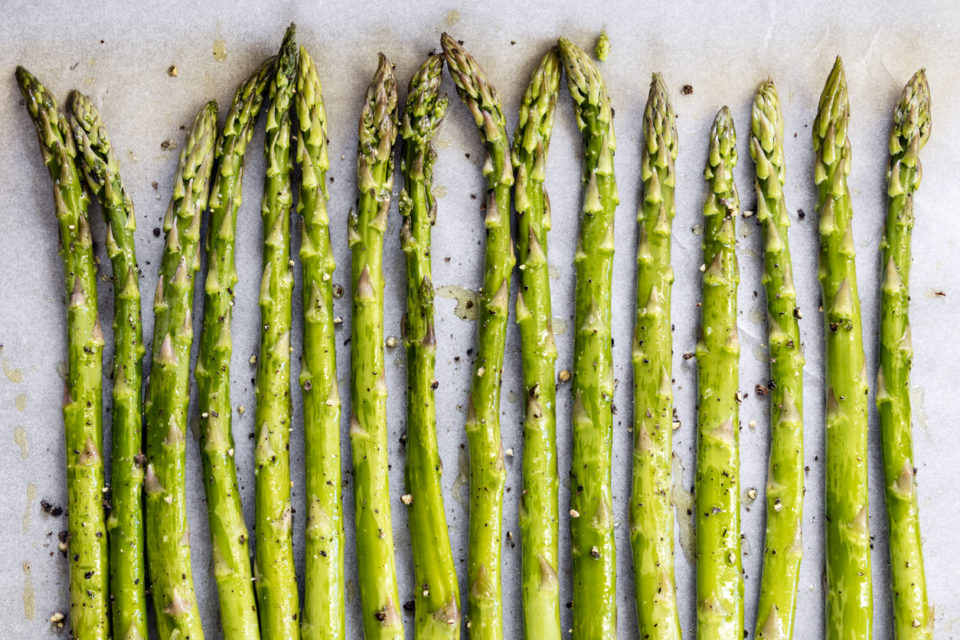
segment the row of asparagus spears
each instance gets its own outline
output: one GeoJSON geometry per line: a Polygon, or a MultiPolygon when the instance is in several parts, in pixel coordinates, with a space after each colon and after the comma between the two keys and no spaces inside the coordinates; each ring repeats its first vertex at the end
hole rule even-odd
{"type": "MultiPolygon", "coordinates": [[[[325,174],[328,168],[325,114],[317,68],[290,26],[280,50],[239,86],[219,134],[215,101],[201,107],[183,145],[164,226],[165,245],[154,303],[153,361],[145,395],[141,395],[143,347],[133,204],[125,192],[109,137],[91,100],[74,91],[66,114],[40,82],[22,67],[16,73],[53,182],[67,297],[69,368],[63,407],[68,471],[72,634],[77,638],[147,639],[147,592],[151,597],[160,638],[203,638],[192,575],[185,501],[185,453],[194,283],[206,250],[202,333],[196,369],[204,482],[224,638],[346,638],[340,424],[333,314],[333,272],[325,174]],[[251,564],[234,459],[230,398],[231,318],[236,280],[234,242],[246,148],[264,103],[266,119],[261,336],[256,383],[256,545],[251,564]],[[298,197],[304,312],[301,374],[307,501],[304,603],[300,604],[293,557],[290,488],[292,262],[290,251],[294,164],[300,172],[298,197]],[[109,511],[104,508],[101,397],[102,336],[96,306],[96,266],[87,212],[90,193],[101,203],[114,284],[113,436],[109,511]],[[204,211],[209,211],[205,244],[199,237],[204,211]]],[[[389,496],[383,310],[383,247],[391,201],[396,137],[400,137],[402,245],[407,265],[407,309],[404,326],[409,394],[405,478],[415,573],[415,637],[458,638],[462,604],[441,493],[434,396],[436,351],[430,237],[438,208],[431,186],[436,153],[433,142],[448,106],[439,89],[445,63],[486,147],[485,258],[475,359],[466,423],[470,460],[470,518],[466,621],[470,637],[493,640],[503,637],[500,560],[505,473],[498,417],[511,276],[518,261],[520,281],[515,310],[521,336],[525,402],[521,528],[524,636],[561,638],[558,566],[559,524],[555,360],[547,255],[551,210],[543,183],[561,76],[565,72],[583,142],[583,204],[577,245],[571,509],[574,638],[614,638],[618,630],[611,475],[612,410],[611,289],[615,206],[613,110],[599,69],[580,48],[564,38],[542,58],[523,97],[512,146],[499,96],[474,58],[445,33],[441,53],[431,54],[413,77],[402,109],[392,65],[383,55],[365,98],[358,129],[357,206],[348,223],[353,299],[350,426],[359,581],[365,638],[403,638],[389,496]],[[516,257],[511,236],[511,200],[516,214],[516,257]]],[[[827,639],[870,638],[872,622],[866,463],[867,391],[851,229],[849,103],[839,57],[825,85],[813,133],[821,235],[820,276],[826,332],[827,639]]],[[[670,251],[678,144],[675,116],[662,78],[655,73],[644,113],[634,341],[634,459],[630,514],[637,615],[641,638],[678,639],[680,634],[674,575],[674,517],[670,500],[673,419],[670,251]]],[[[740,524],[736,222],[741,213],[733,172],[737,159],[734,119],[723,107],[711,130],[705,176],[701,329],[696,351],[699,395],[696,489],[697,637],[731,640],[745,637],[740,524]]],[[[755,92],[750,131],[759,223],[762,227],[771,373],[771,443],[767,490],[767,526],[756,638],[792,638],[800,563],[803,486],[802,355],[784,196],[783,117],[774,84],[767,80],[755,92]]],[[[911,79],[895,109],[890,148],[877,400],[882,432],[896,638],[932,638],[923,572],[910,435],[908,285],[913,196],[921,177],[918,155],[929,135],[929,90],[922,70],[911,79]]]]}

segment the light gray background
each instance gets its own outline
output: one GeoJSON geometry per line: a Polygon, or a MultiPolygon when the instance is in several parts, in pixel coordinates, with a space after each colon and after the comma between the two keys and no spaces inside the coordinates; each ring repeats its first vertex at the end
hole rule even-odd
{"type": "MultiPolygon", "coordinates": [[[[177,142],[202,101],[215,97],[225,111],[235,85],[278,46],[284,27],[293,19],[320,69],[329,119],[331,214],[338,283],[349,288],[346,216],[355,199],[355,129],[363,92],[382,50],[393,60],[402,86],[445,30],[462,39],[500,90],[511,131],[529,73],[559,34],[590,48],[602,28],[607,30],[613,48],[602,68],[615,106],[621,203],[616,218],[614,326],[617,387],[613,470],[619,563],[620,638],[636,638],[627,520],[631,442],[630,367],[641,120],[651,71],[662,71],[679,117],[680,143],[674,247],[675,393],[681,425],[674,440],[682,475],[675,497],[690,499],[695,443],[695,361],[680,358],[695,347],[704,164],[709,127],[719,106],[730,105],[740,132],[737,178],[745,210],[753,209],[752,167],[746,142],[753,89],[768,75],[777,81],[787,122],[787,198],[794,224],[791,233],[807,362],[805,381],[807,492],[797,638],[822,634],[823,510],[822,332],[816,279],[817,231],[810,131],[819,93],[836,53],[844,57],[850,87],[855,231],[868,367],[875,372],[879,265],[877,253],[884,212],[884,174],[890,113],[909,75],[926,65],[933,94],[933,134],[922,156],[925,176],[916,201],[912,313],[915,356],[915,438],[927,572],[939,639],[960,636],[960,580],[955,543],[960,525],[955,499],[957,452],[952,425],[958,409],[954,369],[960,344],[955,335],[960,298],[951,266],[960,236],[955,204],[960,198],[955,163],[960,124],[958,11],[952,3],[727,2],[691,3],[582,1],[551,4],[449,0],[443,3],[368,3],[154,2],[130,11],[124,3],[6,2],[0,27],[0,256],[0,438],[0,513],[1,637],[46,637],[51,613],[67,610],[67,563],[56,550],[56,535],[67,523],[40,512],[39,499],[65,503],[60,372],[65,355],[63,290],[50,185],[13,77],[14,65],[25,64],[63,101],[72,87],[85,91],[99,104],[117,149],[126,184],[137,206],[138,247],[145,304],[152,298],[162,242],[153,235],[167,204],[178,152],[160,148],[166,139],[177,142]],[[226,46],[226,59],[215,59],[216,42],[226,46]]],[[[743,509],[747,626],[752,635],[763,539],[762,491],[767,457],[767,402],[752,390],[768,378],[759,254],[761,245],[754,218],[739,222],[741,366],[742,487],[758,487],[761,497],[743,509]]],[[[439,157],[435,181],[439,202],[433,265],[437,285],[479,286],[482,260],[480,202],[482,152],[474,126],[445,79],[452,106],[438,139],[439,157]]],[[[248,520],[252,525],[253,369],[246,361],[257,349],[262,130],[251,144],[238,236],[239,283],[234,323],[233,398],[247,413],[234,412],[238,464],[248,520]]],[[[467,523],[463,425],[475,324],[455,317],[453,300],[438,298],[438,410],[446,505],[458,567],[464,576],[467,523]]],[[[555,313],[572,322],[574,246],[580,198],[579,138],[564,88],[546,175],[555,213],[550,252],[555,313]]],[[[398,440],[404,429],[404,355],[401,348],[388,352],[391,475],[401,599],[412,600],[410,543],[401,495],[403,456],[398,440]]],[[[503,443],[516,454],[509,459],[504,528],[517,536],[522,407],[518,332],[511,322],[503,384],[503,443]]],[[[198,449],[190,439],[188,458],[194,573],[208,637],[219,637],[198,449]]],[[[876,417],[872,410],[870,448],[876,638],[890,637],[887,554],[876,417]]],[[[386,335],[399,335],[404,282],[397,210],[392,210],[386,249],[386,335]]],[[[694,570],[689,553],[690,520],[681,508],[678,526],[677,579],[684,632],[694,634],[694,570]]],[[[506,637],[520,637],[519,547],[506,543],[503,553],[506,637]]],[[[352,529],[352,487],[346,489],[348,622],[352,634],[360,633],[352,529]]],[[[303,551],[302,432],[292,435],[298,565],[303,551]]],[[[348,401],[349,294],[337,302],[341,394],[348,401]]],[[[559,439],[562,478],[569,472],[569,391],[560,388],[559,439]]],[[[571,368],[572,332],[558,335],[559,368],[571,368]]],[[[106,329],[112,314],[111,285],[101,279],[100,308],[106,329]]],[[[562,603],[571,598],[569,561],[563,562],[562,603]]],[[[101,216],[93,210],[95,237],[104,238],[101,216]]],[[[145,335],[151,336],[152,310],[144,305],[145,335]]],[[[561,556],[570,554],[566,518],[561,556]]],[[[569,504],[565,480],[560,505],[569,504]]],[[[99,242],[105,277],[110,270],[99,242]]]]}

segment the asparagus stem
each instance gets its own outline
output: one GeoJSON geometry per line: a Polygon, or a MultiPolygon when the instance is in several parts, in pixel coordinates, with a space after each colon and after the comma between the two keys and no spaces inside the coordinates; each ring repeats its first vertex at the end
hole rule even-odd
{"type": "Polygon", "coordinates": [[[389,61],[380,53],[378,69],[367,91],[359,123],[357,174],[359,196],[357,212],[350,215],[349,242],[352,252],[353,317],[351,343],[351,387],[352,408],[350,436],[353,463],[356,541],[364,636],[367,640],[386,639],[402,640],[403,634],[395,564],[388,477],[389,473],[387,436],[385,364],[383,318],[383,242],[390,205],[394,163],[392,151],[398,128],[398,87],[389,61]]]}
{"type": "Polygon", "coordinates": [[[666,87],[660,74],[653,74],[643,122],[645,140],[641,156],[641,176],[643,183],[643,197],[638,213],[637,304],[632,351],[634,383],[633,479],[630,512],[636,606],[641,638],[680,640],[674,571],[674,515],[671,500],[672,437],[673,423],[671,297],[674,274],[671,264],[671,231],[675,210],[674,192],[676,183],[675,164],[678,148],[676,117],[669,100],[666,87]]]}
{"type": "Polygon", "coordinates": [[[833,640],[853,638],[868,639],[872,636],[872,598],[867,473],[867,384],[861,325],[861,315],[856,276],[851,203],[846,181],[851,166],[851,150],[848,136],[849,102],[842,62],[838,57],[821,95],[818,113],[813,125],[813,143],[815,154],[814,179],[818,189],[820,248],[819,276],[825,325],[826,447],[826,494],[825,498],[827,591],[826,598],[826,639],[833,640]]]}
{"type": "Polygon", "coordinates": [[[894,611],[894,636],[897,640],[933,638],[933,616],[928,605],[924,572],[912,444],[909,376],[912,358],[909,321],[909,275],[911,255],[910,243],[913,224],[913,196],[919,185],[922,175],[919,153],[930,136],[930,95],[925,72],[921,69],[909,80],[893,113],[893,126],[890,137],[890,158],[887,171],[888,199],[885,235],[880,247],[886,274],[881,291],[880,368],[877,378],[877,403],[881,429],[889,536],[891,582],[894,611]]]}
{"type": "Polygon", "coordinates": [[[506,336],[511,275],[515,262],[509,224],[510,190],[514,181],[508,136],[499,95],[475,60],[449,34],[443,34],[441,42],[448,66],[460,97],[472,115],[487,153],[483,171],[488,191],[485,218],[486,242],[483,284],[480,298],[476,356],[465,430],[467,434],[470,457],[470,523],[468,561],[469,608],[468,623],[471,637],[481,640],[498,640],[502,638],[501,561],[502,511],[506,476],[500,431],[500,391],[506,336]]]}
{"type": "Polygon", "coordinates": [[[67,312],[67,341],[68,363],[63,409],[68,491],[68,518],[70,573],[70,615],[72,636],[83,639],[104,640],[110,637],[110,622],[108,618],[108,554],[105,517],[103,506],[104,470],[102,455],[102,353],[104,342],[97,311],[96,270],[87,212],[89,199],[75,164],[77,153],[66,116],[60,110],[54,98],[40,82],[23,67],[16,67],[16,78],[38,136],[41,154],[54,184],[54,201],[59,233],[59,250],[63,265],[67,312]]]}
{"type": "Polygon", "coordinates": [[[78,152],[76,160],[90,190],[100,202],[107,224],[106,246],[112,263],[114,296],[114,356],[112,402],[112,438],[110,499],[111,510],[106,522],[109,552],[111,620],[115,635],[126,640],[147,639],[142,499],[143,469],[139,461],[141,452],[141,394],[143,345],[140,303],[139,275],[134,240],[136,225],[133,204],[125,191],[119,172],[119,166],[100,114],[89,98],[75,91],[71,95],[70,120],[78,152]]]}
{"type": "Polygon", "coordinates": [[[430,55],[411,80],[400,130],[402,139],[401,166],[405,184],[400,196],[400,211],[404,217],[401,238],[407,264],[407,311],[405,319],[408,389],[408,413],[405,478],[409,501],[409,523],[415,573],[415,638],[457,639],[460,635],[459,587],[448,532],[441,487],[441,463],[437,443],[434,389],[439,384],[435,377],[436,338],[434,328],[434,302],[431,263],[431,229],[436,219],[436,202],[431,189],[433,168],[436,157],[433,141],[447,109],[447,99],[439,94],[443,68],[443,55],[430,55]]]}
{"type": "Polygon", "coordinates": [[[764,269],[762,278],[766,293],[771,383],[769,387],[771,444],[766,494],[766,521],[765,546],[756,629],[757,639],[781,639],[793,637],[802,543],[801,533],[804,486],[802,383],[804,360],[800,341],[796,294],[788,241],[789,218],[783,194],[785,176],[783,120],[779,98],[772,81],[766,81],[757,88],[752,110],[750,148],[755,164],[755,187],[757,194],[757,215],[764,234],[764,269]]]}
{"type": "Polygon", "coordinates": [[[200,415],[200,445],[203,461],[203,475],[213,555],[213,568],[219,597],[221,622],[225,640],[256,640],[260,635],[248,543],[249,536],[243,514],[235,464],[230,381],[232,346],[231,329],[235,287],[237,283],[235,260],[235,239],[237,214],[241,204],[241,188],[244,165],[244,155],[259,114],[267,84],[274,68],[274,58],[269,58],[237,88],[216,148],[217,167],[209,200],[210,216],[206,238],[207,266],[204,294],[203,322],[198,360],[195,371],[200,415]]]}
{"type": "Polygon", "coordinates": [[[261,634],[264,640],[299,638],[299,604],[292,543],[292,508],[290,500],[289,435],[292,425],[290,386],[290,369],[292,296],[294,284],[290,251],[291,171],[292,165],[290,149],[292,131],[291,108],[295,94],[298,50],[295,41],[295,25],[291,24],[285,34],[270,85],[270,100],[266,120],[265,155],[267,167],[261,210],[263,226],[263,273],[260,290],[261,331],[256,384],[256,522],[255,575],[261,634]]]}
{"type": "Polygon", "coordinates": [[[145,498],[147,565],[159,636],[162,640],[186,638],[202,640],[203,634],[192,577],[189,532],[186,513],[185,446],[189,397],[189,366],[193,336],[192,307],[195,275],[199,267],[199,239],[202,213],[206,207],[217,134],[217,104],[211,100],[200,109],[182,147],[170,205],[164,222],[165,244],[154,302],[153,360],[145,405],[147,466],[144,480],[145,498]]]}
{"type": "Polygon", "coordinates": [[[296,158],[301,174],[298,208],[301,219],[301,241],[300,256],[303,272],[304,344],[300,380],[303,396],[307,507],[304,609],[301,630],[304,640],[342,640],[346,637],[344,590],[344,535],[342,505],[340,422],[341,404],[337,380],[332,277],[336,265],[332,253],[327,209],[326,172],[329,166],[327,153],[326,118],[320,81],[314,62],[305,48],[300,46],[296,88],[297,144],[296,158]]]}
{"type": "Polygon", "coordinates": [[[735,224],[740,212],[739,198],[732,172],[737,163],[736,136],[732,116],[725,106],[717,115],[711,132],[710,147],[704,176],[710,186],[704,206],[702,320],[696,352],[698,368],[698,436],[696,486],[697,597],[697,637],[705,640],[743,638],[744,620],[741,556],[739,475],[739,419],[738,362],[740,351],[736,317],[739,276],[735,250],[735,224]]]}
{"type": "Polygon", "coordinates": [[[577,638],[613,638],[617,632],[616,583],[616,557],[612,500],[611,464],[613,379],[611,322],[612,270],[614,247],[614,212],[619,201],[614,174],[613,157],[616,147],[609,96],[598,69],[582,49],[566,39],[560,39],[559,46],[584,145],[583,187],[584,191],[579,241],[575,259],[576,272],[573,395],[572,509],[578,516],[571,519],[573,567],[573,635],[577,638]]]}
{"type": "Polygon", "coordinates": [[[553,332],[547,247],[547,234],[551,226],[549,198],[544,188],[545,166],[554,121],[562,68],[558,49],[551,48],[534,71],[521,104],[518,123],[513,140],[512,164],[516,173],[515,206],[517,213],[517,244],[521,283],[516,303],[516,314],[521,336],[525,400],[523,459],[523,488],[519,515],[522,557],[521,572],[525,637],[559,640],[561,636],[558,567],[559,514],[556,439],[556,410],[555,365],[557,353],[553,332]]]}

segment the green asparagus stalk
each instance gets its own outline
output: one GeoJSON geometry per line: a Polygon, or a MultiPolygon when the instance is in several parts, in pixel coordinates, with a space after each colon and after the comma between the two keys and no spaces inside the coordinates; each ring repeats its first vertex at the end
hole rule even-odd
{"type": "Polygon", "coordinates": [[[488,192],[485,216],[486,244],[483,282],[480,298],[476,356],[466,423],[470,462],[470,522],[468,560],[468,626],[471,637],[481,640],[499,640],[502,636],[501,564],[502,510],[506,476],[500,430],[500,392],[508,315],[510,280],[515,261],[510,233],[510,192],[514,179],[510,156],[510,145],[499,95],[475,60],[449,34],[443,34],[441,42],[447,64],[461,99],[472,115],[487,152],[483,170],[488,192]]]}
{"type": "Polygon", "coordinates": [[[71,95],[71,123],[76,144],[80,151],[76,159],[89,188],[100,201],[107,224],[106,244],[113,268],[114,310],[113,326],[115,339],[112,400],[111,510],[106,523],[109,549],[111,620],[115,636],[126,640],[147,639],[142,499],[143,471],[141,463],[141,393],[143,348],[138,267],[134,240],[136,225],[133,204],[125,191],[119,172],[119,166],[100,114],[89,98],[75,91],[71,95]]]}
{"type": "Polygon", "coordinates": [[[894,610],[894,636],[897,640],[933,638],[933,614],[929,611],[924,573],[912,445],[909,382],[912,354],[908,316],[909,302],[910,238],[914,221],[913,198],[922,176],[919,154],[930,135],[930,94],[925,72],[920,69],[906,86],[894,111],[890,143],[890,158],[887,171],[888,201],[885,235],[881,245],[885,276],[881,292],[880,367],[877,379],[877,403],[881,429],[889,536],[892,591],[894,610]]]}
{"type": "Polygon", "coordinates": [[[814,179],[818,189],[820,245],[819,275],[825,324],[826,408],[826,493],[825,499],[827,592],[826,597],[826,640],[869,639],[872,634],[872,599],[867,472],[867,384],[855,263],[855,252],[852,229],[853,214],[846,180],[850,170],[851,150],[848,134],[849,100],[842,62],[838,56],[821,95],[818,113],[813,125],[813,145],[815,153],[814,179]]]}
{"type": "Polygon", "coordinates": [[[674,274],[671,264],[671,231],[675,210],[675,162],[678,151],[676,120],[662,76],[653,74],[643,122],[645,140],[641,156],[641,176],[643,183],[643,199],[638,211],[637,304],[632,351],[634,378],[634,424],[633,479],[630,512],[636,606],[641,637],[668,640],[680,640],[674,569],[674,514],[671,499],[672,437],[673,415],[671,297],[674,274]]]}
{"type": "Polygon", "coordinates": [[[266,86],[274,68],[274,58],[266,61],[238,87],[216,147],[217,166],[209,200],[210,216],[206,238],[207,266],[204,295],[203,326],[195,374],[200,415],[200,444],[204,468],[203,475],[213,554],[213,563],[220,604],[220,618],[225,640],[259,639],[259,627],[248,543],[249,537],[243,514],[235,464],[230,393],[230,364],[232,352],[231,323],[237,274],[235,263],[235,240],[237,213],[241,204],[241,187],[244,165],[244,154],[260,111],[266,86]]]}
{"type": "Polygon", "coordinates": [[[439,94],[444,60],[441,54],[428,57],[410,81],[406,106],[402,116],[400,134],[402,138],[401,167],[405,183],[400,195],[400,211],[404,218],[401,239],[407,262],[407,310],[405,318],[405,344],[407,353],[408,413],[405,479],[408,492],[404,502],[409,503],[409,524],[414,563],[415,585],[415,638],[456,639],[460,637],[460,614],[459,587],[448,532],[441,487],[441,462],[437,445],[434,390],[438,383],[435,377],[436,338],[434,328],[434,301],[431,264],[431,228],[436,219],[436,202],[431,189],[433,167],[436,157],[433,141],[447,109],[447,98],[439,94]]]}
{"type": "Polygon", "coordinates": [[[515,207],[517,214],[517,243],[521,282],[516,304],[516,314],[521,336],[525,399],[523,458],[523,487],[520,509],[524,637],[559,640],[561,636],[558,567],[559,514],[556,440],[555,367],[557,352],[553,333],[547,246],[547,234],[551,226],[549,198],[544,188],[546,158],[554,121],[562,66],[557,48],[551,48],[534,71],[523,99],[513,140],[512,163],[516,174],[515,207]]]}
{"type": "Polygon", "coordinates": [[[344,533],[342,507],[340,420],[341,404],[337,380],[332,277],[336,266],[331,247],[327,207],[326,174],[329,164],[327,152],[326,119],[320,80],[314,62],[305,48],[300,46],[296,93],[297,131],[296,160],[301,173],[298,208],[301,219],[301,240],[300,257],[303,271],[304,347],[299,381],[303,392],[303,403],[307,506],[304,608],[301,629],[303,640],[342,640],[346,639],[344,591],[344,533]]]}
{"type": "Polygon", "coordinates": [[[559,46],[584,145],[583,187],[584,191],[579,241],[574,261],[576,269],[574,362],[573,369],[573,430],[571,520],[573,567],[573,634],[575,638],[614,638],[617,632],[616,581],[616,558],[611,474],[612,452],[612,403],[614,388],[612,360],[611,308],[614,243],[614,212],[619,201],[615,179],[613,158],[616,146],[612,120],[613,114],[605,85],[597,68],[582,49],[568,40],[560,38],[559,46]]]}
{"type": "Polygon", "coordinates": [[[186,510],[185,447],[189,398],[189,366],[193,336],[192,307],[195,275],[199,267],[201,216],[206,208],[217,133],[217,104],[211,100],[200,109],[181,150],[171,201],[164,223],[165,245],[154,302],[153,360],[145,405],[147,466],[144,480],[145,501],[147,567],[160,640],[202,640],[203,634],[192,577],[190,544],[186,510]]]}
{"type": "Polygon", "coordinates": [[[266,117],[265,157],[267,166],[261,209],[263,228],[263,272],[260,290],[261,333],[256,382],[256,459],[255,516],[256,527],[255,564],[256,588],[261,634],[264,640],[299,638],[299,603],[293,553],[289,437],[293,425],[290,389],[290,367],[293,278],[290,249],[291,171],[292,165],[290,148],[292,132],[291,107],[295,96],[298,50],[295,40],[295,25],[291,24],[284,37],[270,86],[270,102],[266,117]]]}
{"type": "Polygon", "coordinates": [[[740,348],[736,319],[739,274],[735,251],[735,224],[740,212],[739,198],[733,175],[737,160],[735,128],[731,113],[725,106],[717,115],[711,131],[710,147],[704,175],[709,187],[704,207],[702,317],[696,352],[698,368],[698,437],[696,483],[697,605],[697,637],[706,640],[743,638],[744,618],[741,554],[739,478],[739,415],[738,363],[740,348]]]}
{"type": "Polygon", "coordinates": [[[389,473],[383,317],[383,244],[390,204],[394,165],[393,148],[398,129],[398,87],[389,61],[380,53],[378,69],[367,91],[359,123],[357,174],[359,196],[357,212],[351,214],[349,224],[349,242],[352,252],[353,318],[351,344],[352,410],[350,432],[354,479],[356,542],[364,637],[368,640],[402,640],[403,634],[395,564],[388,477],[389,473]]]}
{"type": "Polygon", "coordinates": [[[58,221],[60,255],[63,263],[67,309],[67,336],[68,368],[63,408],[68,490],[68,519],[70,572],[70,614],[72,635],[83,640],[104,640],[110,637],[110,622],[108,618],[108,554],[103,496],[105,486],[102,453],[102,351],[104,342],[97,311],[96,270],[87,212],[89,199],[75,164],[77,153],[67,119],[48,90],[24,67],[16,67],[16,78],[39,139],[41,154],[54,184],[55,215],[58,221]]]}
{"type": "Polygon", "coordinates": [[[793,637],[799,570],[802,554],[801,532],[804,485],[802,398],[802,380],[804,361],[800,340],[796,296],[788,242],[789,218],[783,194],[785,175],[783,124],[780,102],[773,82],[767,80],[757,90],[752,108],[750,150],[755,163],[755,187],[757,194],[757,213],[764,235],[764,267],[762,279],[766,290],[771,382],[770,388],[771,436],[769,467],[766,488],[766,526],[764,560],[755,636],[759,639],[788,639],[793,637]]]}

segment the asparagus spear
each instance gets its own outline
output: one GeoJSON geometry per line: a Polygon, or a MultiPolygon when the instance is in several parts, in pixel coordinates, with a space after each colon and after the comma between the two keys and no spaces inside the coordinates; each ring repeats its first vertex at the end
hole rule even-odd
{"type": "Polygon", "coordinates": [[[340,422],[341,404],[337,380],[332,277],[336,265],[331,248],[327,209],[326,172],[329,166],[327,153],[326,120],[321,84],[314,62],[305,48],[300,46],[296,88],[297,139],[296,158],[301,174],[298,208],[301,219],[301,240],[300,257],[303,271],[304,347],[299,381],[303,392],[307,506],[304,608],[301,629],[303,640],[342,640],[346,637],[344,591],[344,536],[342,506],[340,422]]]}
{"type": "Polygon", "coordinates": [[[614,212],[619,201],[614,174],[613,157],[616,147],[609,96],[598,69],[581,48],[561,37],[559,46],[584,145],[583,200],[580,234],[575,260],[576,272],[573,392],[572,513],[577,515],[571,519],[573,566],[573,636],[579,638],[609,638],[617,636],[616,565],[612,500],[611,464],[613,376],[611,323],[612,269],[614,246],[614,212]]]}
{"type": "Polygon", "coordinates": [[[826,598],[826,639],[831,640],[872,637],[872,596],[867,476],[867,385],[855,264],[855,252],[852,231],[852,210],[846,180],[851,165],[851,150],[848,136],[849,102],[842,62],[838,56],[821,95],[818,113],[813,125],[813,145],[815,153],[814,179],[818,189],[820,244],[819,276],[825,325],[826,405],[826,496],[825,500],[827,593],[826,598]]]}
{"type": "Polygon", "coordinates": [[[160,639],[202,640],[203,634],[192,578],[189,532],[186,513],[185,446],[189,392],[190,353],[193,340],[192,306],[195,274],[199,267],[199,239],[202,213],[206,207],[217,132],[217,104],[211,100],[200,109],[181,150],[171,201],[164,223],[166,238],[154,303],[153,359],[145,405],[147,466],[144,480],[145,500],[147,566],[160,639]]]}
{"type": "Polygon", "coordinates": [[[55,215],[58,221],[60,255],[63,262],[67,307],[68,367],[63,409],[68,488],[68,519],[70,571],[71,634],[76,638],[102,640],[111,636],[108,614],[108,554],[103,504],[104,474],[102,455],[102,351],[104,342],[97,312],[96,269],[87,214],[89,199],[75,165],[77,153],[66,116],[60,110],[54,98],[40,82],[23,67],[16,67],[16,78],[39,139],[41,154],[54,184],[55,215]]]}
{"type": "Polygon", "coordinates": [[[508,315],[510,279],[515,260],[510,234],[510,190],[514,181],[508,136],[499,95],[475,60],[449,34],[443,34],[441,42],[448,66],[460,97],[471,113],[487,152],[483,170],[488,192],[485,217],[486,241],[484,274],[480,300],[476,357],[465,429],[470,453],[470,522],[468,564],[469,605],[468,626],[472,637],[483,640],[498,640],[502,636],[501,565],[502,509],[506,477],[500,432],[500,391],[508,315]]]}
{"type": "Polygon", "coordinates": [[[641,157],[641,177],[643,181],[643,198],[638,212],[637,305],[632,351],[634,378],[634,435],[632,495],[630,511],[636,606],[641,637],[675,640],[680,638],[674,571],[674,514],[670,498],[671,482],[673,413],[672,368],[671,293],[674,275],[670,260],[672,220],[675,214],[675,162],[678,150],[676,120],[662,76],[653,74],[643,122],[645,140],[641,157]]]}
{"type": "Polygon", "coordinates": [[[248,544],[248,531],[244,520],[234,458],[234,442],[231,425],[230,377],[232,308],[237,277],[234,252],[237,213],[240,208],[244,155],[258,117],[267,83],[274,68],[274,58],[269,58],[238,87],[216,147],[217,167],[209,200],[210,216],[206,238],[207,266],[204,295],[203,326],[195,374],[200,415],[200,444],[204,468],[203,475],[212,545],[214,570],[220,604],[220,618],[226,640],[259,639],[259,628],[248,544]]]}
{"type": "Polygon", "coordinates": [[[89,98],[75,91],[70,98],[71,108],[70,119],[76,144],[80,151],[76,160],[89,188],[100,201],[107,224],[107,246],[113,269],[114,303],[113,325],[115,338],[112,400],[111,511],[106,523],[109,549],[111,620],[115,636],[129,640],[147,638],[142,506],[143,470],[138,460],[141,453],[141,394],[143,345],[140,303],[139,275],[134,240],[136,225],[133,204],[125,191],[119,172],[119,166],[100,114],[89,98]]]}
{"type": "Polygon", "coordinates": [[[770,457],[766,493],[766,519],[765,548],[756,629],[757,639],[777,639],[792,638],[802,549],[801,534],[804,480],[802,401],[802,378],[804,362],[799,333],[797,305],[788,241],[789,218],[783,195],[785,174],[783,124],[780,102],[773,82],[767,80],[757,89],[752,109],[750,151],[755,163],[755,187],[757,194],[757,214],[764,233],[764,268],[762,280],[766,289],[771,381],[770,389],[771,431],[770,457]]]}
{"type": "Polygon", "coordinates": [[[356,542],[364,635],[367,640],[403,638],[395,564],[388,477],[385,364],[383,325],[383,242],[390,204],[394,164],[392,149],[398,130],[398,90],[391,63],[380,53],[378,69],[367,91],[359,123],[357,174],[359,196],[357,212],[350,215],[349,242],[352,252],[353,318],[351,344],[352,410],[350,432],[354,480],[356,542]]]}
{"type": "Polygon", "coordinates": [[[558,569],[559,514],[556,440],[555,367],[557,352],[553,334],[547,247],[547,234],[551,226],[549,200],[544,188],[545,166],[554,120],[562,66],[557,48],[551,48],[534,71],[522,102],[513,141],[512,163],[516,174],[515,192],[521,284],[516,304],[517,321],[520,329],[526,404],[525,409],[523,455],[523,488],[520,511],[524,629],[524,636],[558,640],[561,636],[558,569]]]}
{"type": "Polygon", "coordinates": [[[265,640],[299,638],[299,605],[292,544],[292,508],[290,500],[289,435],[292,425],[290,370],[292,296],[294,284],[290,252],[291,166],[291,106],[294,101],[298,50],[295,41],[295,25],[291,24],[285,34],[270,85],[264,153],[267,165],[261,211],[263,226],[263,272],[260,290],[261,331],[256,384],[256,516],[255,575],[261,634],[265,640]]]}
{"type": "Polygon", "coordinates": [[[877,379],[877,402],[882,438],[894,613],[894,637],[898,639],[933,639],[933,617],[928,605],[923,565],[912,446],[909,378],[912,356],[908,315],[909,305],[910,240],[913,223],[913,197],[922,177],[919,153],[930,135],[930,94],[924,70],[919,70],[906,86],[894,111],[890,143],[891,155],[887,169],[888,201],[885,236],[880,246],[886,271],[882,291],[880,342],[880,368],[877,379]]]}
{"type": "Polygon", "coordinates": [[[710,188],[704,206],[702,315],[700,333],[696,351],[698,370],[698,438],[696,484],[697,600],[697,637],[705,640],[743,638],[744,620],[741,562],[739,475],[739,431],[738,362],[740,350],[736,320],[736,305],[739,276],[735,250],[735,224],[740,212],[738,195],[733,175],[737,160],[735,128],[731,113],[725,106],[717,115],[711,131],[710,147],[704,175],[710,188]]]}
{"type": "Polygon", "coordinates": [[[433,141],[447,109],[447,99],[439,93],[443,68],[443,55],[437,54],[428,57],[410,81],[406,106],[402,116],[400,134],[402,138],[401,167],[405,183],[400,195],[400,212],[404,217],[401,238],[407,264],[407,312],[405,318],[408,388],[408,415],[405,478],[409,499],[409,523],[415,574],[415,638],[456,638],[460,636],[459,587],[448,533],[440,480],[441,463],[437,444],[434,396],[436,339],[434,329],[434,304],[431,265],[431,228],[436,219],[436,203],[431,188],[433,168],[436,157],[433,141]]]}

